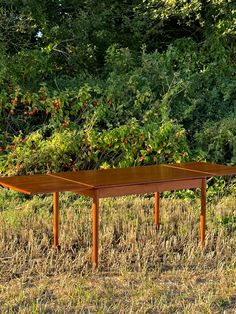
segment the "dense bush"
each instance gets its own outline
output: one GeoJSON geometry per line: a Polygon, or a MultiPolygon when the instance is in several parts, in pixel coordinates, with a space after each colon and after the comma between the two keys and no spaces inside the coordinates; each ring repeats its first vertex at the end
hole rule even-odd
{"type": "Polygon", "coordinates": [[[232,1],[225,2],[221,0],[205,2],[197,0],[190,3],[184,1],[139,1],[111,2],[79,1],[41,2],[29,1],[26,5],[14,0],[0,5],[0,172],[4,174],[67,170],[71,169],[122,166],[201,159],[235,164],[235,111],[236,107],[235,26],[235,9],[232,1]]]}
{"type": "Polygon", "coordinates": [[[197,146],[201,148],[204,152],[205,158],[209,159],[213,161],[221,163],[225,163],[236,164],[236,118],[233,114],[231,117],[222,120],[213,124],[208,123],[204,126],[203,130],[195,135],[197,143],[197,146]]]}
{"type": "MultiPolygon", "coordinates": [[[[70,112],[65,108],[55,109],[53,104],[52,112],[48,113],[43,110],[44,116],[51,115],[48,119],[48,124],[45,123],[42,128],[27,135],[22,132],[17,136],[15,136],[11,145],[7,145],[2,151],[2,157],[0,160],[0,169],[2,173],[9,174],[19,174],[37,172],[95,168],[100,167],[127,166],[166,162],[180,162],[188,159],[189,153],[185,130],[173,120],[160,120],[154,115],[148,119],[141,122],[134,118],[122,125],[114,126],[107,121],[104,128],[100,127],[105,120],[104,115],[104,108],[108,107],[111,112],[112,108],[108,103],[96,103],[95,108],[90,108],[91,103],[94,107],[94,100],[86,103],[89,109],[81,109],[79,112],[71,110],[70,112]]],[[[34,112],[34,108],[29,112],[34,112]]],[[[38,111],[34,114],[39,114],[38,111]]]]}

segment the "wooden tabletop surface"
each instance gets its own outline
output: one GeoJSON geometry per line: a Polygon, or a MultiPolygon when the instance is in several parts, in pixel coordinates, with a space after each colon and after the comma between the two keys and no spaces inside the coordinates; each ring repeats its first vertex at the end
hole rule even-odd
{"type": "Polygon", "coordinates": [[[0,177],[0,185],[13,189],[26,194],[44,194],[56,192],[69,191],[78,191],[86,189],[89,189],[89,187],[71,181],[55,178],[57,177],[50,176],[46,174],[38,175],[15,176],[9,177],[0,177]]]}
{"type": "Polygon", "coordinates": [[[167,165],[155,165],[151,166],[132,167],[126,168],[117,168],[98,170],[86,170],[74,172],[68,172],[54,173],[49,175],[59,178],[66,179],[73,182],[78,182],[82,184],[86,184],[93,188],[99,188],[120,186],[124,186],[140,184],[154,183],[166,181],[174,181],[179,180],[192,179],[205,178],[207,174],[194,171],[187,169],[180,169],[172,167],[168,167],[167,165]]]}
{"type": "Polygon", "coordinates": [[[205,173],[207,174],[207,177],[215,176],[234,175],[236,174],[236,167],[227,166],[219,164],[215,164],[203,162],[190,162],[188,163],[170,164],[166,165],[170,167],[185,169],[188,169],[205,173]]]}
{"type": "Polygon", "coordinates": [[[48,174],[36,175],[20,176],[4,177],[0,178],[0,185],[8,187],[27,194],[49,193],[67,191],[78,191],[108,187],[113,187],[144,184],[151,183],[166,182],[182,180],[206,178],[211,176],[236,175],[236,167],[231,167],[222,165],[199,162],[190,162],[192,163],[172,164],[167,164],[147,166],[123,168],[115,168],[103,170],[86,170],[74,172],[65,172],[48,174]]]}

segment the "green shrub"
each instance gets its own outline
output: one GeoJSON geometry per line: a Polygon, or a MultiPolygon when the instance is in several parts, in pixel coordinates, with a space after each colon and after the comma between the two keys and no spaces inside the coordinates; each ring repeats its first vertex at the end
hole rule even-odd
{"type": "Polygon", "coordinates": [[[9,151],[5,158],[0,160],[0,169],[2,174],[12,175],[16,174],[37,173],[73,169],[74,165],[80,163],[81,159],[83,159],[81,148],[82,138],[80,132],[68,130],[64,130],[60,132],[54,132],[51,136],[47,137],[47,130],[41,131],[32,132],[23,142],[21,136],[15,138],[14,145],[6,147],[9,151]]]}
{"type": "Polygon", "coordinates": [[[189,155],[189,151],[185,132],[182,127],[171,121],[160,124],[156,122],[148,123],[141,126],[134,120],[128,124],[104,131],[99,131],[93,128],[93,124],[87,126],[80,130],[73,129],[68,126],[61,130],[55,131],[47,137],[48,129],[32,132],[24,141],[21,136],[15,137],[13,145],[7,147],[8,152],[4,157],[0,159],[0,173],[10,175],[16,174],[37,173],[52,171],[61,171],[105,167],[123,167],[146,164],[156,164],[164,162],[179,162],[187,160],[189,155]]]}
{"type": "Polygon", "coordinates": [[[201,131],[196,134],[196,139],[197,147],[200,147],[204,154],[206,159],[216,162],[223,163],[227,163],[235,165],[236,163],[236,120],[235,116],[231,116],[227,118],[213,124],[211,123],[206,123],[203,127],[201,131]]]}
{"type": "MultiPolygon", "coordinates": [[[[42,82],[37,89],[25,89],[11,81],[0,91],[0,170],[2,174],[65,170],[70,169],[124,166],[177,161],[206,159],[212,161],[235,163],[235,139],[234,118],[227,119],[234,111],[236,101],[234,92],[236,85],[232,54],[225,40],[212,36],[212,42],[208,41],[198,45],[191,37],[173,41],[166,51],[147,53],[144,48],[140,56],[129,49],[113,45],[106,52],[103,76],[85,76],[79,75],[72,80],[66,80],[65,86],[61,80],[57,89],[42,82]],[[65,159],[57,156],[55,138],[64,148],[65,159]],[[38,155],[32,153],[25,143],[31,143],[34,136],[38,155]],[[70,149],[62,145],[63,140],[73,144],[73,135],[78,144],[70,149]]],[[[30,55],[20,54],[23,59],[30,55]]],[[[36,59],[41,56],[35,53],[36,59]]]]}
{"type": "Polygon", "coordinates": [[[131,120],[129,123],[106,131],[99,132],[92,130],[90,140],[91,150],[94,150],[96,157],[93,164],[96,164],[102,165],[102,167],[124,167],[147,164],[157,164],[167,162],[179,162],[188,160],[189,156],[189,150],[184,129],[172,121],[167,121],[160,124],[159,122],[151,121],[140,125],[136,120],[131,120]]]}

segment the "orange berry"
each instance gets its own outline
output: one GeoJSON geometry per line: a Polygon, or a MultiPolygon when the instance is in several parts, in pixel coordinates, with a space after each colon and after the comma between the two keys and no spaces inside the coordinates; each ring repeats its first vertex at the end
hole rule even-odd
{"type": "Polygon", "coordinates": [[[62,125],[63,128],[64,126],[64,128],[68,126],[69,122],[66,120],[65,119],[62,125]]]}
{"type": "Polygon", "coordinates": [[[110,108],[112,105],[112,100],[111,97],[108,101],[108,104],[110,108]]]}

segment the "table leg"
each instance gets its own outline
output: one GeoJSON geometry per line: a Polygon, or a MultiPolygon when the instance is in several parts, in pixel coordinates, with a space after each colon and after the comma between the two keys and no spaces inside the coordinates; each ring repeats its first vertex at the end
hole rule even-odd
{"type": "Polygon", "coordinates": [[[92,258],[93,268],[96,268],[98,265],[98,251],[99,233],[99,198],[96,196],[94,197],[93,198],[92,212],[93,218],[93,228],[92,239],[93,243],[92,258]]]}
{"type": "Polygon", "coordinates": [[[203,180],[202,178],[201,195],[201,206],[200,223],[200,234],[201,244],[203,248],[205,244],[205,235],[206,217],[206,178],[204,178],[203,180]]]}
{"type": "Polygon", "coordinates": [[[159,192],[155,192],[155,203],[154,218],[154,222],[158,229],[160,225],[160,224],[159,217],[160,219],[159,215],[160,211],[159,213],[160,199],[160,194],[159,192]]]}
{"type": "Polygon", "coordinates": [[[55,249],[58,248],[59,242],[58,240],[59,236],[59,192],[54,192],[53,195],[53,216],[54,224],[53,222],[54,238],[54,247],[55,249]]]}

